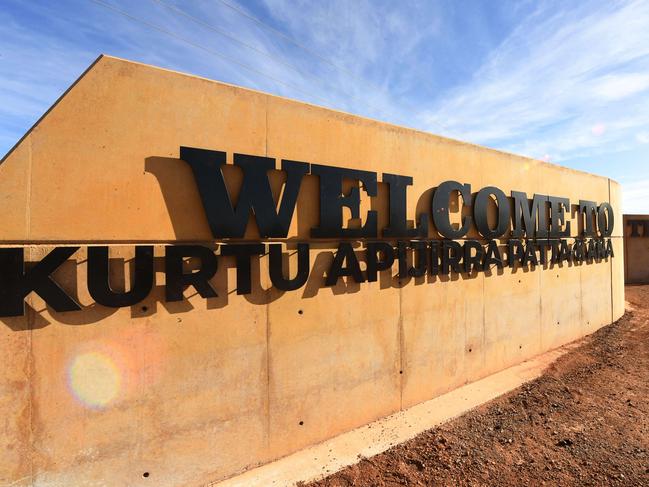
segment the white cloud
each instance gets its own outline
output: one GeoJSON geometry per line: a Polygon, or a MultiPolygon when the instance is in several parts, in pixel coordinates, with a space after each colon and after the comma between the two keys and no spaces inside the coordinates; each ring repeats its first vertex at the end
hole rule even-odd
{"type": "Polygon", "coordinates": [[[452,136],[536,157],[551,153],[555,160],[583,156],[605,147],[605,151],[620,150],[638,142],[635,136],[639,129],[649,125],[649,97],[645,92],[649,86],[649,2],[637,1],[628,3],[607,2],[595,7],[593,3],[545,5],[520,24],[490,56],[470,80],[452,91],[446,98],[421,114],[423,124],[433,128],[436,123],[442,123],[452,136]]]}
{"type": "Polygon", "coordinates": [[[622,184],[622,189],[623,211],[626,214],[642,214],[647,213],[647,201],[649,198],[649,179],[642,179],[637,181],[625,183],[622,184]]]}
{"type": "Polygon", "coordinates": [[[592,89],[594,94],[602,98],[610,100],[619,100],[635,94],[641,93],[649,88],[649,74],[637,73],[627,73],[623,74],[613,74],[602,77],[594,82],[592,89]]]}

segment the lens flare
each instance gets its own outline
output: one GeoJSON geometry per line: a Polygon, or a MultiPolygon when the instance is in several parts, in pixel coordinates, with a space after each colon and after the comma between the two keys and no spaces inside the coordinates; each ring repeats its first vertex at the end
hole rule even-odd
{"type": "Polygon", "coordinates": [[[77,355],[72,361],[68,369],[68,378],[70,390],[78,400],[90,408],[101,409],[109,405],[119,394],[122,380],[120,372],[113,360],[108,355],[98,351],[90,351],[77,355]]]}
{"type": "Polygon", "coordinates": [[[591,133],[596,136],[600,136],[604,134],[606,130],[606,126],[602,123],[598,123],[591,128],[591,133]]]}

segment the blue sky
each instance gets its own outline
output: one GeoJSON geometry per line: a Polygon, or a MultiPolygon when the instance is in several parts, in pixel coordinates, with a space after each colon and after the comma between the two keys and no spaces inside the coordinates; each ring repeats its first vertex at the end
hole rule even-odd
{"type": "Polygon", "coordinates": [[[56,0],[0,0],[0,151],[3,155],[97,56],[104,53],[219,80],[529,156],[612,177],[624,185],[624,212],[649,214],[649,1],[557,1],[385,0],[56,0]]]}

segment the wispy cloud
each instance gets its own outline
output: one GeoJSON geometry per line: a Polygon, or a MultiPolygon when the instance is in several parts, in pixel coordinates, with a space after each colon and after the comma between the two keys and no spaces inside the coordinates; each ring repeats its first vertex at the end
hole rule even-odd
{"type": "Polygon", "coordinates": [[[453,136],[537,157],[547,154],[554,160],[563,160],[597,151],[617,151],[637,142],[636,135],[649,124],[649,28],[649,2],[636,1],[627,3],[616,2],[543,4],[525,18],[504,42],[494,50],[468,82],[454,88],[446,98],[421,114],[422,124],[443,124],[453,136]]]}
{"type": "Polygon", "coordinates": [[[31,1],[5,0],[0,15],[2,34],[0,50],[0,152],[5,152],[101,52],[249,87],[498,148],[598,172],[635,184],[630,191],[642,192],[648,171],[638,174],[646,165],[649,147],[649,1],[592,0],[583,2],[502,0],[498,2],[472,2],[361,0],[351,2],[344,0],[226,0],[234,9],[217,0],[100,0],[123,13],[87,0],[31,1]],[[582,162],[590,158],[599,161],[596,170],[582,162]],[[611,163],[623,152],[627,154],[623,163],[611,163]]]}
{"type": "Polygon", "coordinates": [[[631,214],[643,214],[647,213],[647,199],[649,196],[649,178],[645,179],[641,179],[633,182],[629,182],[623,185],[622,199],[623,209],[624,213],[631,214]]]}

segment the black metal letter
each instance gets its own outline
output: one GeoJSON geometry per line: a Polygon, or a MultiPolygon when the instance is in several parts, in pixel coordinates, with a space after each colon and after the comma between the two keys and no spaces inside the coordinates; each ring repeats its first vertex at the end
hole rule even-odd
{"type": "Polygon", "coordinates": [[[325,282],[326,286],[335,286],[340,276],[350,276],[358,283],[364,282],[364,280],[357,257],[351,244],[347,242],[341,242],[339,245],[331,266],[327,274],[325,282]],[[343,267],[344,263],[348,264],[343,267]]]}
{"type": "Polygon", "coordinates": [[[504,268],[503,267],[503,261],[498,245],[497,241],[491,239],[488,243],[487,249],[485,253],[482,265],[485,272],[491,269],[491,265],[494,264],[500,269],[504,268]]]}
{"type": "Polygon", "coordinates": [[[24,248],[8,248],[0,249],[0,316],[23,316],[25,311],[24,299],[34,290],[43,300],[57,312],[76,311],[81,309],[80,305],[72,298],[63,291],[50,275],[80,248],[78,247],[57,247],[33,267],[25,273],[24,266],[24,248]]]}
{"type": "MultiPolygon", "coordinates": [[[[607,237],[612,235],[614,226],[614,214],[612,206],[608,203],[605,202],[600,205],[598,209],[598,227],[601,237],[607,237]]],[[[645,225],[645,236],[647,227],[645,225]]]]}
{"type": "Polygon", "coordinates": [[[87,278],[87,284],[90,295],[97,303],[107,307],[119,308],[134,305],[146,298],[152,289],[154,281],[153,256],[153,246],[135,246],[134,276],[130,292],[116,293],[111,289],[109,275],[109,250],[108,246],[88,247],[87,278]]]}
{"type": "Polygon", "coordinates": [[[597,207],[596,202],[592,201],[584,200],[579,200],[579,210],[580,218],[583,218],[585,220],[584,227],[582,234],[583,236],[592,237],[596,236],[594,221],[594,219],[597,214],[597,207]]]}
{"type": "Polygon", "coordinates": [[[566,209],[570,210],[570,203],[569,199],[560,197],[554,197],[550,196],[548,199],[550,203],[551,211],[550,221],[551,223],[550,236],[554,238],[565,236],[570,236],[571,222],[565,220],[566,209]],[[564,224],[565,223],[566,227],[563,231],[561,229],[564,224]]]}
{"type": "Polygon", "coordinates": [[[217,258],[213,251],[207,247],[196,245],[178,245],[165,247],[165,276],[166,282],[165,287],[166,301],[181,301],[183,298],[183,290],[188,286],[193,286],[203,298],[217,297],[217,294],[208,282],[215,274],[217,270],[217,258]],[[200,259],[201,265],[197,271],[187,274],[183,273],[183,262],[185,258],[196,258],[200,259]]]}
{"type": "Polygon", "coordinates": [[[467,240],[464,245],[464,257],[463,261],[464,267],[464,273],[470,274],[474,270],[478,271],[482,269],[482,261],[484,253],[484,249],[478,240],[467,240]],[[476,251],[475,255],[472,254],[472,250],[476,251]]]}
{"type": "Polygon", "coordinates": [[[428,233],[428,220],[426,214],[419,214],[417,228],[407,228],[407,186],[412,185],[413,179],[412,177],[384,173],[381,180],[389,185],[389,209],[390,213],[389,226],[382,231],[384,237],[426,237],[428,233]]]}
{"type": "Polygon", "coordinates": [[[283,259],[282,244],[269,244],[269,271],[272,284],[278,289],[284,291],[290,291],[298,289],[304,285],[308,279],[310,267],[310,248],[308,243],[297,243],[298,264],[297,269],[297,275],[292,279],[285,278],[282,267],[283,259]]]}
{"type": "Polygon", "coordinates": [[[360,228],[343,228],[342,212],[343,206],[351,210],[352,218],[356,219],[360,218],[359,214],[360,200],[360,192],[358,187],[353,187],[348,195],[343,195],[343,179],[351,179],[360,181],[365,192],[370,196],[377,196],[377,175],[373,172],[334,167],[314,164],[311,168],[311,174],[319,176],[320,192],[320,226],[311,229],[311,236],[317,238],[342,237],[377,237],[377,212],[373,210],[368,211],[365,225],[360,228]]]}
{"type": "Polygon", "coordinates": [[[511,234],[512,238],[521,238],[524,234],[529,238],[545,238],[548,236],[547,223],[547,206],[548,196],[542,195],[534,194],[530,209],[529,201],[525,192],[512,191],[511,194],[514,200],[514,210],[512,215],[513,223],[513,228],[511,234]]]}
{"type": "Polygon", "coordinates": [[[393,247],[386,242],[371,242],[366,245],[367,281],[370,282],[375,282],[377,279],[378,271],[386,270],[391,268],[394,262],[394,254],[393,247]],[[383,257],[383,258],[379,260],[378,255],[380,251],[383,257]]]}
{"type": "Polygon", "coordinates": [[[631,232],[630,237],[640,237],[640,235],[639,230],[638,232],[639,227],[643,227],[643,235],[641,236],[645,237],[649,236],[646,231],[647,227],[643,224],[646,223],[642,220],[629,220],[628,219],[627,224],[631,226],[631,232]]]}
{"type": "Polygon", "coordinates": [[[442,242],[441,269],[441,274],[448,274],[451,270],[457,274],[461,273],[460,262],[462,258],[462,247],[458,242],[446,240],[442,242]]]}
{"type": "Polygon", "coordinates": [[[421,277],[425,275],[427,267],[427,253],[428,245],[426,241],[411,241],[410,246],[414,252],[414,257],[415,265],[409,268],[408,273],[411,277],[421,277]]]}
{"type": "Polygon", "coordinates": [[[503,191],[496,187],[484,187],[477,193],[474,204],[474,216],[475,224],[479,232],[487,239],[498,238],[505,234],[509,227],[510,211],[510,206],[508,198],[503,191]],[[495,196],[498,210],[497,224],[495,229],[489,228],[488,215],[488,204],[491,199],[491,195],[495,196]]]}
{"type": "Polygon", "coordinates": [[[260,243],[258,244],[247,244],[225,245],[221,246],[221,255],[228,256],[235,256],[236,260],[237,292],[239,295],[251,293],[252,288],[251,281],[251,257],[257,255],[263,255],[265,252],[265,245],[260,243]]]}
{"type": "Polygon", "coordinates": [[[254,214],[261,237],[286,237],[289,229],[302,179],[309,172],[309,164],[301,162],[282,160],[282,170],[288,174],[278,213],[268,178],[268,171],[275,169],[275,159],[271,158],[239,154],[234,154],[234,165],[243,169],[243,180],[235,209],[225,183],[221,167],[226,164],[226,153],[198,148],[180,147],[180,158],[190,165],[196,182],[212,233],[215,238],[228,237],[244,237],[251,210],[254,214]]]}
{"type": "Polygon", "coordinates": [[[462,184],[456,181],[446,181],[439,185],[434,193],[432,201],[432,209],[433,219],[436,229],[441,235],[450,239],[456,239],[461,238],[468,233],[471,223],[471,217],[467,216],[463,219],[463,225],[456,231],[450,222],[450,212],[449,207],[451,194],[455,191],[459,192],[463,200],[465,206],[471,206],[472,202],[471,189],[471,184],[462,184]]]}

